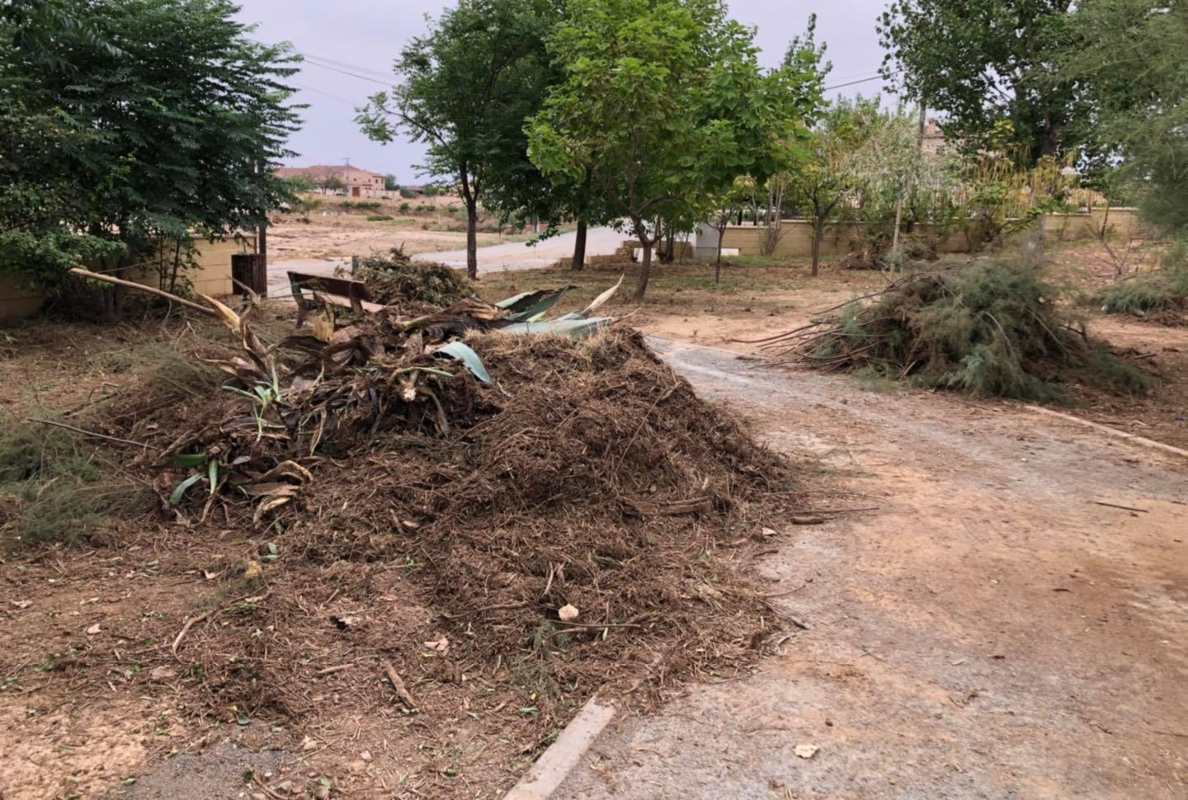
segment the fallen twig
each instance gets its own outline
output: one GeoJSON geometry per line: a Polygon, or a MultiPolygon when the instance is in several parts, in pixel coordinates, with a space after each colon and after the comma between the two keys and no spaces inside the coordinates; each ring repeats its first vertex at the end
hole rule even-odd
{"type": "Polygon", "coordinates": [[[389,660],[383,660],[382,664],[386,676],[396,692],[401,701],[412,711],[416,711],[417,707],[413,698],[407,689],[403,681],[389,660]]]}
{"type": "Polygon", "coordinates": [[[171,645],[171,651],[175,658],[178,658],[178,649],[183,639],[194,625],[241,602],[257,602],[264,599],[270,594],[270,590],[259,596],[248,595],[237,599],[223,606],[211,609],[185,621],[181,630],[171,645]]]}
{"type": "Polygon", "coordinates": [[[1138,508],[1134,507],[1102,501],[1093,500],[1092,503],[1102,506],[1129,511],[1141,513],[1148,513],[1147,509],[1138,508]]]}
{"type": "Polygon", "coordinates": [[[156,449],[146,443],[115,437],[81,428],[65,423],[57,421],[30,417],[25,419],[27,421],[62,428],[80,434],[116,443],[129,445],[139,447],[145,449],[156,449]]]}

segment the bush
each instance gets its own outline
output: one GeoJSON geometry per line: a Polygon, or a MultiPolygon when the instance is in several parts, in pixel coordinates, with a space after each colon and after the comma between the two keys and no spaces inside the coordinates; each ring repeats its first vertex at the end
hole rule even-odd
{"type": "Polygon", "coordinates": [[[848,303],[837,320],[820,323],[783,339],[780,344],[807,362],[821,368],[851,371],[863,370],[898,378],[908,378],[920,386],[959,390],[973,395],[1052,400],[1060,395],[1060,380],[1071,375],[1112,390],[1134,393],[1146,390],[1150,379],[1146,373],[1116,358],[1104,345],[1088,339],[1083,329],[1056,308],[1057,291],[1029,267],[1001,262],[984,262],[961,269],[917,274],[894,283],[871,303],[848,303]]]}
{"type": "Polygon", "coordinates": [[[399,191],[400,196],[405,199],[411,199],[417,197],[417,192],[414,190],[406,187],[402,187],[399,191]]]}
{"type": "Polygon", "coordinates": [[[402,202],[399,206],[399,211],[404,214],[408,214],[411,209],[411,204],[407,202],[402,202]]]}
{"type": "Polygon", "coordinates": [[[1160,269],[1141,273],[1119,281],[1092,296],[1091,301],[1108,314],[1128,314],[1140,317],[1152,316],[1163,321],[1171,322],[1182,321],[1184,313],[1188,310],[1188,242],[1179,242],[1165,255],[1160,269]]]}
{"type": "Polygon", "coordinates": [[[394,219],[391,215],[381,214],[379,215],[370,215],[365,219],[372,222],[379,222],[390,221],[394,219]]]}
{"type": "Polygon", "coordinates": [[[340,208],[348,210],[376,210],[381,208],[382,204],[377,201],[353,201],[347,200],[340,203],[340,208]]]}

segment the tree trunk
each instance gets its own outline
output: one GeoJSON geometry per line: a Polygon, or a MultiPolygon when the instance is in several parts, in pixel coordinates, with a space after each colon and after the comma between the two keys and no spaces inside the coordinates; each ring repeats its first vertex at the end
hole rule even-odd
{"type": "Polygon", "coordinates": [[[716,251],[716,257],[714,271],[714,280],[715,284],[720,284],[721,263],[725,225],[721,225],[716,228],[718,236],[716,251]]]}
{"type": "Polygon", "coordinates": [[[650,270],[652,258],[653,241],[651,239],[641,236],[640,241],[643,248],[643,258],[639,275],[635,297],[637,302],[644,299],[650,275],[650,270]]]}
{"type": "Polygon", "coordinates": [[[577,227],[572,262],[572,271],[583,271],[587,237],[587,220],[579,218],[577,222],[577,227]]]}
{"type": "Polygon", "coordinates": [[[893,236],[890,257],[892,271],[897,269],[900,233],[900,227],[902,219],[903,203],[902,190],[897,198],[895,212],[893,236]]]}
{"type": "Polygon", "coordinates": [[[666,264],[670,264],[674,262],[675,258],[675,232],[673,228],[669,227],[664,236],[665,248],[663,253],[662,262],[666,264]]]}
{"type": "Polygon", "coordinates": [[[478,276],[477,265],[477,201],[472,198],[467,198],[467,217],[467,275],[472,280],[476,280],[478,276]]]}
{"type": "Polygon", "coordinates": [[[824,232],[824,221],[819,215],[814,219],[813,234],[811,248],[811,275],[815,277],[819,274],[820,247],[824,232]]]}

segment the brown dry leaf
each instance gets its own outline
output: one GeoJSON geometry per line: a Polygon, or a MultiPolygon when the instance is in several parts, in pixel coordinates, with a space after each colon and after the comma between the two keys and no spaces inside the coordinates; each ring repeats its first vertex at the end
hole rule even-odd
{"type": "Polygon", "coordinates": [[[428,649],[443,654],[448,653],[449,649],[449,643],[448,638],[443,634],[440,639],[432,641],[423,642],[423,645],[428,649]]]}

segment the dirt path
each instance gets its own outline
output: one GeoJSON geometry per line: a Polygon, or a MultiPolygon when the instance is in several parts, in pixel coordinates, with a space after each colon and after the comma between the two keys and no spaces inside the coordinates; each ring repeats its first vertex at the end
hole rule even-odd
{"type": "Polygon", "coordinates": [[[880,507],[877,511],[810,528],[796,528],[764,566],[782,611],[805,623],[754,676],[696,689],[652,718],[623,717],[601,738],[557,798],[681,798],[1183,798],[1188,790],[1188,463],[1011,407],[974,405],[950,396],[859,392],[854,382],[841,377],[763,371],[723,351],[659,342],[671,362],[707,396],[726,398],[754,414],[773,446],[818,453],[846,491],[822,505],[880,507]],[[811,759],[796,756],[798,744],[821,748],[811,759]],[[1095,500],[1146,509],[1140,513],[1098,505],[1095,500]]]}

